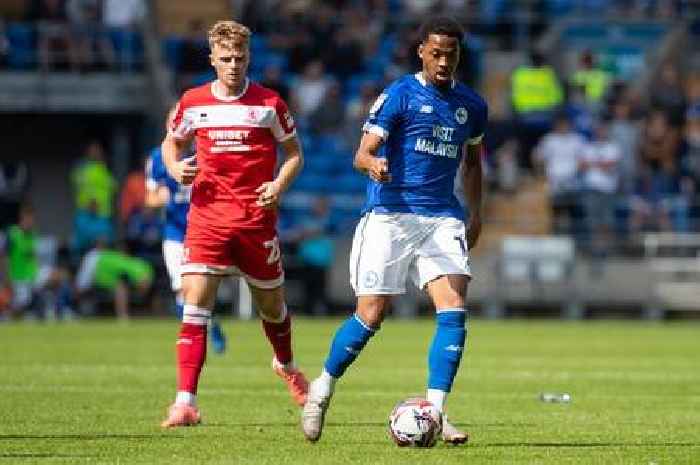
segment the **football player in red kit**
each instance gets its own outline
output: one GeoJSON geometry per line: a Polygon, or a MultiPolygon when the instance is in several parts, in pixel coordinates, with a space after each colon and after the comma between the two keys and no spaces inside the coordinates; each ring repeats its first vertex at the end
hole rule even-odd
{"type": "Polygon", "coordinates": [[[277,93],[248,80],[246,74],[250,58],[250,29],[233,21],[219,21],[209,31],[210,58],[218,79],[214,81],[186,91],[180,99],[171,127],[162,144],[163,160],[169,173],[181,184],[192,184],[191,199],[182,265],[184,300],[183,320],[177,343],[178,380],[176,398],[162,427],[190,426],[200,423],[200,413],[196,404],[197,385],[206,354],[206,334],[219,283],[226,275],[239,274],[247,280],[266,335],[273,349],[272,369],[286,382],[294,401],[300,406],[304,404],[309,383],[295,365],[292,353],[290,316],[286,308],[283,285],[284,277],[276,228],[278,201],[303,166],[303,157],[292,117],[285,103],[277,93]],[[181,154],[195,138],[197,150],[196,157],[181,159],[181,154]],[[275,176],[277,145],[282,147],[286,157],[275,176]]]}

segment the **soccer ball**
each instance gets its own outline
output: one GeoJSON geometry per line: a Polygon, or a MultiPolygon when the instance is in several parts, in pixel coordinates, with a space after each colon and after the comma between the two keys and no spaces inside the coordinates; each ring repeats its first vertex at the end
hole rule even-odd
{"type": "Polygon", "coordinates": [[[396,444],[401,447],[409,446],[420,447],[433,447],[442,432],[442,413],[430,402],[422,398],[410,398],[398,403],[394,408],[389,416],[389,434],[396,444]]]}

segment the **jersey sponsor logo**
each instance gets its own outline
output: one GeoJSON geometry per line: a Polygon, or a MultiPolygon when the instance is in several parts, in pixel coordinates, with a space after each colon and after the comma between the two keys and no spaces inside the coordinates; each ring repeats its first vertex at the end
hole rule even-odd
{"type": "Polygon", "coordinates": [[[414,149],[416,152],[427,153],[431,155],[452,158],[457,158],[459,151],[459,146],[455,144],[450,144],[439,142],[426,138],[417,138],[414,149]]]}
{"type": "Polygon", "coordinates": [[[458,352],[462,352],[463,348],[461,346],[454,344],[452,344],[445,347],[446,352],[447,351],[458,352]]]}
{"type": "Polygon", "coordinates": [[[371,107],[368,113],[372,116],[376,115],[376,114],[381,108],[388,97],[389,96],[385,93],[381,93],[377,98],[371,107]]]}
{"type": "Polygon", "coordinates": [[[467,122],[468,118],[468,114],[467,110],[463,107],[459,107],[455,112],[455,118],[458,123],[463,125],[467,122]]]}
{"type": "Polygon", "coordinates": [[[429,114],[433,112],[433,107],[429,105],[422,105],[420,109],[420,113],[424,113],[429,114]]]}
{"type": "Polygon", "coordinates": [[[373,271],[370,271],[365,274],[364,279],[364,283],[365,287],[369,288],[373,288],[374,287],[378,284],[379,280],[377,273],[373,271]]]}

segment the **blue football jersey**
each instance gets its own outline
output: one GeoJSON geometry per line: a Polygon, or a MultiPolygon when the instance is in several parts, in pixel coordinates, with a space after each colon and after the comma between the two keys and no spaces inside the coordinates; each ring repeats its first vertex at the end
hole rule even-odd
{"type": "Polygon", "coordinates": [[[164,240],[184,241],[187,222],[187,216],[190,204],[190,197],[191,187],[182,185],[172,178],[167,171],[163,161],[160,146],[151,150],[146,166],[146,179],[147,189],[154,190],[160,185],[166,186],[169,192],[169,199],[165,207],[165,222],[163,236],[164,240]]]}
{"type": "Polygon", "coordinates": [[[373,211],[381,213],[396,212],[407,212],[430,216],[443,216],[464,219],[464,212],[454,193],[455,178],[462,158],[465,144],[477,144],[481,142],[487,121],[487,105],[479,95],[467,86],[455,81],[448,90],[441,90],[425,81],[422,74],[404,76],[393,83],[378,97],[371,109],[363,130],[376,134],[385,139],[377,156],[387,158],[391,182],[379,183],[370,179],[367,188],[367,198],[363,212],[373,211]]]}

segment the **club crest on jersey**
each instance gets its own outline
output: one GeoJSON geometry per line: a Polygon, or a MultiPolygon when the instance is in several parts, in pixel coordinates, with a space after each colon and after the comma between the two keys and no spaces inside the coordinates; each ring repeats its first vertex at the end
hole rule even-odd
{"type": "Polygon", "coordinates": [[[250,122],[256,122],[258,118],[257,117],[257,113],[255,109],[253,108],[249,108],[247,112],[247,120],[250,122]]]}
{"type": "Polygon", "coordinates": [[[364,283],[365,287],[370,288],[372,288],[376,286],[379,280],[377,273],[373,271],[370,271],[365,274],[364,279],[364,283]]]}
{"type": "Polygon", "coordinates": [[[455,112],[455,118],[458,123],[463,125],[467,122],[468,118],[468,114],[467,110],[463,107],[459,107],[455,112]]]}

